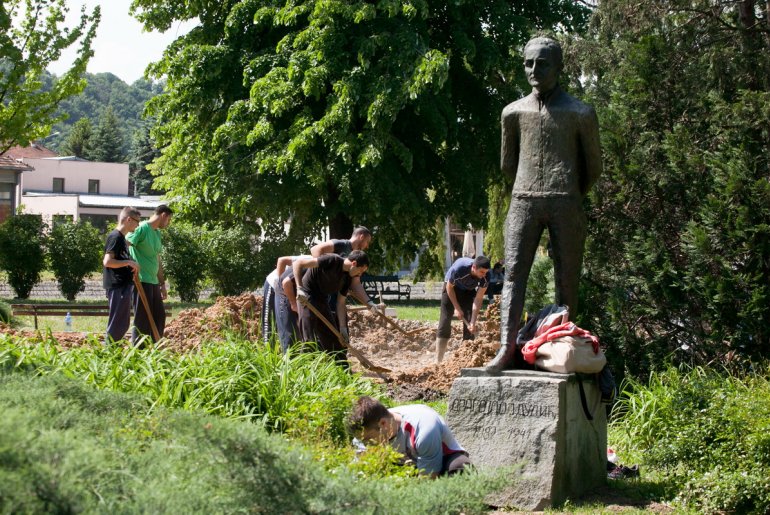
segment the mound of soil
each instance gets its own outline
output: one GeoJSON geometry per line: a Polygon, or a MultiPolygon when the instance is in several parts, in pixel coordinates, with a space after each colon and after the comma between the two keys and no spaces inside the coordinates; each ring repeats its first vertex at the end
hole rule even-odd
{"type": "Polygon", "coordinates": [[[185,352],[199,348],[203,341],[214,341],[221,339],[223,331],[231,330],[243,335],[250,340],[257,341],[261,338],[261,326],[260,315],[262,308],[262,297],[257,297],[249,293],[234,297],[218,297],[214,305],[204,310],[194,308],[182,311],[166,326],[164,334],[164,346],[179,352],[185,352]]]}

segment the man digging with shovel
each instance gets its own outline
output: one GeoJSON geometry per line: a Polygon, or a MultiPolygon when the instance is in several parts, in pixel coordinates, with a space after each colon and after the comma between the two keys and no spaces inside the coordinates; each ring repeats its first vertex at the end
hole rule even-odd
{"type": "Polygon", "coordinates": [[[343,366],[348,367],[345,347],[331,328],[326,323],[336,325],[345,344],[349,342],[347,326],[346,299],[353,277],[359,277],[368,269],[369,261],[368,257],[362,250],[355,250],[345,258],[332,254],[325,254],[315,258],[305,258],[296,260],[292,264],[297,290],[297,297],[299,301],[299,327],[303,341],[316,341],[320,349],[330,354],[343,366]],[[333,319],[327,300],[331,294],[337,294],[336,313],[336,320],[333,319]],[[324,317],[326,322],[319,317],[324,317]]]}
{"type": "Polygon", "coordinates": [[[479,256],[474,259],[463,257],[456,260],[446,273],[444,286],[441,299],[441,309],[436,341],[436,363],[441,363],[451,334],[451,321],[453,315],[463,321],[463,340],[474,340],[476,329],[476,322],[483,302],[483,298],[489,283],[490,260],[484,256],[479,256]]]}

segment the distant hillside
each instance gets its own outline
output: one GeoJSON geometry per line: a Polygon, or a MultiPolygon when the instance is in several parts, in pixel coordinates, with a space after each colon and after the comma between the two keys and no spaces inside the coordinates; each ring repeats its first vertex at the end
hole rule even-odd
{"type": "Polygon", "coordinates": [[[85,74],[88,84],[85,90],[79,95],[65,100],[60,104],[59,112],[70,115],[65,121],[55,125],[51,133],[60,133],[45,140],[46,147],[59,151],[74,124],[83,117],[89,118],[92,124],[96,127],[103,112],[108,106],[112,106],[120,121],[123,133],[123,150],[125,155],[129,154],[133,134],[142,125],[142,115],[145,103],[151,98],[162,91],[162,85],[141,79],[129,85],[116,76],[110,73],[101,73],[97,74],[85,74]]]}

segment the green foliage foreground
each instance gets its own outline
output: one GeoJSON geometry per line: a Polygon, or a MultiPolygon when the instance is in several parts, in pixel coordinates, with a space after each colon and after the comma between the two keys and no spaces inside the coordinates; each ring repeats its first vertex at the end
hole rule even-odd
{"type": "Polygon", "coordinates": [[[613,445],[627,453],[638,452],[644,466],[661,471],[666,482],[679,493],[678,500],[699,512],[770,513],[770,380],[765,372],[738,377],[711,369],[697,368],[684,372],[671,368],[664,372],[652,375],[648,385],[629,379],[615,411],[611,432],[615,437],[613,445]]]}
{"type": "MultiPolygon", "coordinates": [[[[94,336],[90,345],[61,351],[50,335],[40,343],[0,334],[0,366],[22,368],[43,375],[58,373],[85,381],[99,388],[144,395],[149,405],[198,410],[223,417],[253,420],[272,430],[286,430],[292,423],[300,406],[315,401],[321,392],[330,404],[325,409],[329,412],[335,411],[331,404],[337,397],[347,397],[349,403],[357,394],[377,395],[376,387],[359,376],[348,374],[323,352],[300,352],[295,349],[284,355],[277,348],[258,345],[234,336],[227,337],[223,342],[204,344],[200,351],[183,354],[160,348],[140,349],[135,347],[103,346],[94,336]],[[346,394],[336,395],[339,390],[346,394]]],[[[343,420],[333,423],[333,432],[344,434],[343,420]]]]}
{"type": "Polygon", "coordinates": [[[271,436],[253,424],[187,412],[162,409],[148,410],[145,400],[138,396],[99,391],[82,383],[57,375],[41,378],[0,372],[0,471],[0,511],[4,513],[220,513],[251,512],[296,513],[464,513],[484,511],[483,496],[490,484],[482,477],[471,473],[444,481],[413,480],[406,482],[395,480],[362,481],[344,470],[329,475],[305,453],[290,448],[280,437],[271,436]]]}

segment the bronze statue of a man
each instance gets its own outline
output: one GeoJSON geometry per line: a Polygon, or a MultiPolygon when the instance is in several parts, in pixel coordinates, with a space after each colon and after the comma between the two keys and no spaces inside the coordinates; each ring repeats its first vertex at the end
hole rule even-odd
{"type": "Polygon", "coordinates": [[[546,38],[533,38],[524,47],[525,70],[529,84],[534,88],[531,94],[506,106],[502,113],[501,169],[513,179],[512,195],[505,230],[506,274],[502,295],[502,346],[497,355],[487,366],[488,372],[497,372],[512,365],[523,308],[528,277],[543,230],[548,227],[554,263],[556,303],[567,305],[573,314],[577,308],[578,287],[586,229],[586,218],[582,208],[583,198],[600,175],[602,169],[597,117],[593,108],[568,95],[559,87],[558,80],[563,65],[561,48],[556,41],[546,38]]]}

